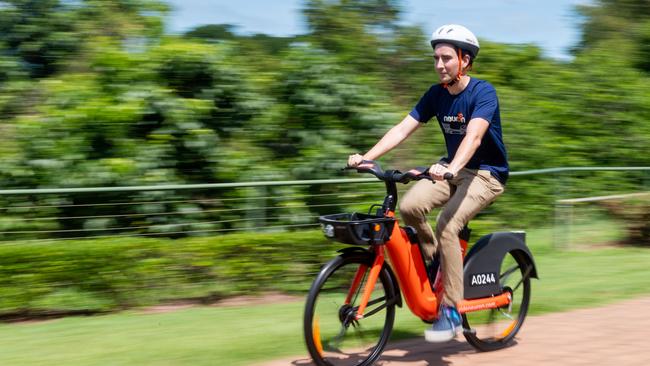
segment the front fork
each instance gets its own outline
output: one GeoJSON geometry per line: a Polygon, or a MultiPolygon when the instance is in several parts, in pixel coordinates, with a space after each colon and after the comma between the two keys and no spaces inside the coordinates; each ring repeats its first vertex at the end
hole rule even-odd
{"type": "MultiPolygon", "coordinates": [[[[375,250],[375,257],[369,273],[368,278],[364,287],[358,309],[355,315],[356,320],[362,319],[365,316],[363,315],[382,268],[385,260],[384,245],[377,245],[373,247],[375,250]]],[[[356,273],[352,284],[346,297],[345,304],[348,305],[353,301],[354,296],[357,292],[365,274],[368,268],[368,266],[361,264],[356,273]]]]}

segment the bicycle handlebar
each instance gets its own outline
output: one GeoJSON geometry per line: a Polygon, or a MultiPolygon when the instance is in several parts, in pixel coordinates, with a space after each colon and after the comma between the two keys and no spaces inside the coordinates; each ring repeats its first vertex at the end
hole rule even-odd
{"type": "MultiPolygon", "coordinates": [[[[425,167],[417,167],[403,173],[398,170],[382,170],[378,162],[371,160],[363,160],[358,166],[354,167],[347,166],[343,169],[349,170],[353,169],[360,173],[369,173],[375,176],[382,181],[397,182],[406,184],[407,183],[414,180],[420,180],[424,179],[431,180],[434,184],[435,182],[431,177],[429,173],[429,169],[425,167]]],[[[448,172],[444,174],[443,179],[448,180],[453,179],[454,175],[448,172]]]]}

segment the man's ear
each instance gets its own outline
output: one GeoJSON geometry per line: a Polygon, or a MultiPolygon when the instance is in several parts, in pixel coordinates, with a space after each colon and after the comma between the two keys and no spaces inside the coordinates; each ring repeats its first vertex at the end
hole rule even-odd
{"type": "Polygon", "coordinates": [[[463,56],[462,60],[463,64],[463,70],[466,70],[470,68],[471,66],[471,57],[468,53],[464,53],[463,56]]]}

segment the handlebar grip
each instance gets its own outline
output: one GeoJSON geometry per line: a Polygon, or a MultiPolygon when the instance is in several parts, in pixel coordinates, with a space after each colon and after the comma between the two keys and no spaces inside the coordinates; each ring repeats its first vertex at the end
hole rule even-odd
{"type": "Polygon", "coordinates": [[[351,166],[346,164],[346,166],[340,169],[343,170],[359,170],[359,167],[365,164],[370,164],[374,165],[375,163],[375,161],[371,160],[363,160],[356,166],[351,166]]]}
{"type": "Polygon", "coordinates": [[[452,173],[448,172],[444,174],[443,177],[446,180],[450,180],[454,178],[454,175],[452,173]]]}

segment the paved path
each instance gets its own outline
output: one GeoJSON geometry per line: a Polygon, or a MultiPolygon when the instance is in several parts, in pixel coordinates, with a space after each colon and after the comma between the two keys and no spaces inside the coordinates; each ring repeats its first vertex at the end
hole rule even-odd
{"type": "MultiPolygon", "coordinates": [[[[454,341],[444,344],[430,344],[421,339],[398,342],[390,342],[383,356],[376,364],[382,366],[483,366],[523,365],[528,366],[538,365],[567,366],[581,365],[626,366],[650,366],[650,297],[644,297],[594,309],[587,309],[527,318],[512,347],[492,352],[477,352],[467,343],[461,335],[454,341]]],[[[313,364],[303,356],[302,358],[279,360],[259,366],[307,366],[313,364]]]]}

